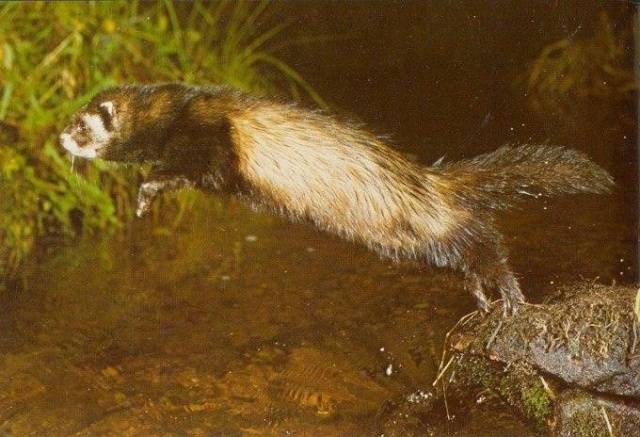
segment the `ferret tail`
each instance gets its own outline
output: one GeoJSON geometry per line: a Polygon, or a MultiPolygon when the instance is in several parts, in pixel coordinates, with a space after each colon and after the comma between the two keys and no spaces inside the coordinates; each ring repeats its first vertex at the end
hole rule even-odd
{"type": "Polygon", "coordinates": [[[492,152],[467,160],[450,163],[437,164],[428,170],[440,173],[448,182],[453,184],[450,189],[464,200],[470,201],[475,204],[483,204],[492,209],[503,209],[526,197],[538,197],[580,193],[590,193],[601,194],[610,192],[614,184],[613,179],[608,172],[592,161],[584,153],[567,148],[541,145],[524,145],[520,146],[504,146],[492,152]]]}

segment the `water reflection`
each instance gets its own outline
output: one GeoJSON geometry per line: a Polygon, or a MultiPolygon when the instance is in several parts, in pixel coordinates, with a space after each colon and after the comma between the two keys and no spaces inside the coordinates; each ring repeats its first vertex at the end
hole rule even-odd
{"type": "Polygon", "coordinates": [[[156,430],[189,431],[199,427],[210,431],[330,429],[366,429],[385,400],[404,395],[407,388],[427,385],[433,374],[434,362],[447,321],[468,309],[469,300],[460,292],[461,307],[440,306],[452,278],[444,274],[427,283],[415,268],[384,263],[362,249],[321,236],[303,225],[291,227],[238,207],[226,212],[214,201],[203,201],[196,216],[171,235],[155,232],[141,223],[128,238],[84,242],[78,247],[68,247],[33,268],[27,278],[30,298],[15,300],[4,323],[2,381],[24,394],[11,397],[15,415],[6,429],[18,434],[33,430],[33,418],[46,419],[57,433],[82,429],[90,433],[111,429],[126,416],[132,427],[151,426],[156,430]],[[396,371],[384,373],[391,366],[396,371]]]}
{"type": "MultiPolygon", "coordinates": [[[[27,279],[28,293],[15,297],[3,318],[1,386],[5,388],[0,403],[3,418],[12,418],[1,428],[14,434],[43,431],[62,433],[81,431],[87,434],[106,432],[279,433],[303,431],[328,434],[373,433],[381,425],[375,421],[385,404],[430,385],[437,367],[443,335],[457,318],[472,309],[473,301],[463,292],[461,279],[454,274],[409,264],[393,265],[359,247],[321,235],[305,225],[291,225],[248,210],[236,203],[200,198],[196,212],[171,233],[141,221],[124,237],[89,241],[62,249],[31,267],[27,279]]],[[[556,272],[570,271],[571,265],[561,265],[556,272]]],[[[524,211],[520,220],[533,220],[524,211]]],[[[532,251],[544,259],[544,251],[532,251]]]]}

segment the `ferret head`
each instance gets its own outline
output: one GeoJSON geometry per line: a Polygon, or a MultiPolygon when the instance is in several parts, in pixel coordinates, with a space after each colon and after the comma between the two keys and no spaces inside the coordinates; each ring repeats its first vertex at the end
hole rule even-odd
{"type": "Polygon", "coordinates": [[[184,116],[186,104],[194,97],[196,88],[178,84],[167,83],[147,85],[124,85],[106,89],[93,98],[93,100],[74,115],[71,122],[60,135],[60,144],[72,155],[89,159],[99,158],[107,160],[132,163],[155,162],[161,159],[165,143],[172,132],[180,134],[180,129],[176,128],[177,119],[184,116]]]}
{"type": "Polygon", "coordinates": [[[59,138],[62,147],[75,156],[90,159],[99,158],[112,161],[129,162],[141,162],[149,159],[153,149],[151,145],[158,141],[153,135],[160,131],[161,117],[149,110],[155,106],[153,96],[155,87],[144,87],[132,85],[126,85],[106,89],[94,97],[89,103],[74,114],[69,125],[64,129],[59,138]]]}
{"type": "Polygon", "coordinates": [[[120,140],[119,134],[122,121],[118,109],[117,101],[97,98],[77,113],[69,124],[60,135],[60,144],[69,152],[75,156],[91,159],[103,156],[109,147],[120,140]]]}

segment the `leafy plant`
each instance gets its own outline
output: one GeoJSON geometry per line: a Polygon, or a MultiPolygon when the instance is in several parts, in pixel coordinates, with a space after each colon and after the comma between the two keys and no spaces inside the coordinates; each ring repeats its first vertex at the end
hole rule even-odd
{"type": "Polygon", "coordinates": [[[534,99],[534,105],[540,108],[557,106],[563,102],[563,98],[570,97],[619,98],[631,98],[637,87],[632,68],[631,57],[626,47],[631,47],[631,26],[625,31],[616,31],[608,15],[603,11],[600,15],[599,25],[592,36],[576,39],[569,37],[547,45],[529,67],[525,81],[527,89],[534,99]]]}
{"type": "MultiPolygon", "coordinates": [[[[269,44],[277,40],[284,28],[281,23],[268,28],[262,23],[272,6],[267,2],[203,2],[181,3],[165,0],[158,2],[26,2],[4,3],[0,5],[0,126],[18,126],[22,136],[10,140],[3,134],[0,138],[0,279],[17,268],[39,238],[46,236],[70,237],[89,232],[111,232],[131,218],[138,178],[143,170],[132,168],[117,168],[95,160],[74,171],[60,152],[56,138],[73,112],[88,102],[97,91],[118,83],[174,81],[203,84],[225,84],[256,94],[272,93],[275,81],[285,81],[294,91],[302,90],[322,104],[322,100],[297,72],[268,50],[269,44]]],[[[184,204],[176,208],[177,214],[184,212],[184,204]]]]}

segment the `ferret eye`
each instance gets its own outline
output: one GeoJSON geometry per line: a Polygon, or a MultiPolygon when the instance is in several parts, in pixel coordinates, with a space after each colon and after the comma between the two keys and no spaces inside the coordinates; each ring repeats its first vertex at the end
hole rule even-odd
{"type": "Polygon", "coordinates": [[[78,128],[79,132],[85,132],[87,129],[86,122],[85,124],[84,120],[80,120],[78,124],[78,128]]]}

